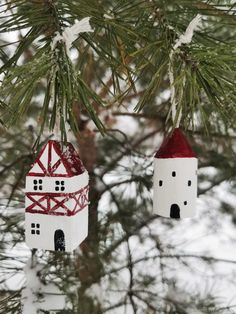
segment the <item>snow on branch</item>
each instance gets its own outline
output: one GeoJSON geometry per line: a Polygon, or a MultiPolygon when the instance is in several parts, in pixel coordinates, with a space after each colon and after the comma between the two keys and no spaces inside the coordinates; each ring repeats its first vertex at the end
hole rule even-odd
{"type": "MultiPolygon", "coordinates": [[[[173,58],[175,51],[183,44],[187,44],[191,43],[194,32],[198,27],[200,23],[202,18],[200,14],[197,14],[194,18],[189,24],[184,34],[180,35],[180,37],[176,40],[172,50],[171,51],[169,56],[169,60],[168,73],[170,82],[171,94],[171,105],[172,119],[173,123],[175,122],[176,118],[177,110],[177,106],[176,93],[174,83],[174,71],[172,66],[173,58]]],[[[180,109],[180,111],[176,123],[176,127],[179,127],[180,122],[182,113],[180,109]]],[[[183,88],[185,85],[186,79],[184,77],[183,82],[183,88]]]]}
{"type": "Polygon", "coordinates": [[[174,51],[178,48],[183,44],[187,44],[191,43],[194,32],[197,28],[199,25],[201,21],[202,17],[200,14],[197,14],[194,19],[190,22],[184,34],[183,34],[177,39],[173,48],[174,51]]]}
{"type": "Polygon", "coordinates": [[[39,277],[39,273],[44,269],[42,264],[37,263],[36,257],[33,255],[28,261],[24,269],[25,274],[26,278],[26,285],[22,292],[22,314],[37,314],[41,310],[45,310],[49,311],[56,310],[62,310],[66,308],[66,297],[58,288],[55,284],[51,283],[46,285],[41,282],[39,277]]]}
{"type": "Polygon", "coordinates": [[[58,42],[63,41],[65,44],[67,53],[69,56],[69,51],[72,46],[72,43],[77,39],[79,34],[85,32],[93,32],[93,29],[91,28],[90,21],[90,17],[87,17],[77,22],[73,25],[65,29],[62,34],[61,34],[57,32],[55,37],[54,37],[52,42],[51,45],[51,49],[54,50],[58,42]]]}

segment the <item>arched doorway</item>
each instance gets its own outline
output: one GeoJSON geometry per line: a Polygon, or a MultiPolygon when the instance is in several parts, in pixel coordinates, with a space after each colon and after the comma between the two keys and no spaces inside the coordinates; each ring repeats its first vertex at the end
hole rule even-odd
{"type": "Polygon", "coordinates": [[[170,217],[173,218],[180,218],[180,209],[178,205],[176,204],[172,204],[170,210],[170,217]]]}
{"type": "Polygon", "coordinates": [[[64,232],[61,230],[59,229],[55,231],[54,238],[54,247],[55,251],[65,251],[65,239],[64,232]]]}

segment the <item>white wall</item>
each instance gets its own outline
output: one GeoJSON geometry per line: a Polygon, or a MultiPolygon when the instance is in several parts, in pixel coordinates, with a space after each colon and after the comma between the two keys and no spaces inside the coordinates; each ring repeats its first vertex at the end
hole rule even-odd
{"type": "Polygon", "coordinates": [[[153,209],[156,214],[166,217],[170,217],[170,208],[172,204],[177,204],[180,209],[180,218],[193,217],[195,213],[195,204],[197,196],[197,158],[154,158],[154,186],[153,190],[154,196],[154,200],[153,209]],[[176,175],[175,177],[171,176],[173,171],[175,171],[176,175]],[[191,186],[188,186],[189,179],[191,182],[191,186]],[[159,185],[159,181],[162,181],[162,186],[159,185]]]}
{"type": "Polygon", "coordinates": [[[65,243],[66,251],[70,252],[77,248],[78,245],[87,237],[88,231],[88,206],[82,210],[74,216],[60,216],[40,214],[25,213],[25,230],[26,244],[31,248],[36,248],[50,250],[54,250],[54,235],[56,230],[60,229],[64,232],[65,236],[65,243]],[[31,223],[40,224],[40,235],[34,234],[36,235],[31,234],[31,223]]]}
{"type": "Polygon", "coordinates": [[[84,187],[88,184],[89,177],[87,171],[86,171],[80,175],[71,177],[41,177],[27,176],[26,179],[26,183],[25,192],[37,192],[58,193],[72,193],[77,191],[84,187]],[[42,190],[36,189],[38,190],[34,190],[34,180],[42,180],[42,190]],[[64,181],[65,190],[61,192],[61,188],[58,192],[54,188],[57,186],[61,187],[63,185],[56,185],[56,181],[64,181]]]}

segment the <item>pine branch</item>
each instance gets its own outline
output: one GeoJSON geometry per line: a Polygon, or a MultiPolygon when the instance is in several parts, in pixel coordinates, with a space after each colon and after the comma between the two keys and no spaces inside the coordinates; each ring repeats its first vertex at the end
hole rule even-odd
{"type": "MultiPolygon", "coordinates": [[[[67,121],[73,131],[77,133],[77,125],[72,105],[75,101],[85,108],[99,130],[105,132],[94,106],[103,106],[105,102],[97,93],[93,91],[83,78],[83,68],[86,61],[86,52],[92,49],[111,71],[113,88],[115,93],[114,97],[120,101],[124,101],[123,93],[127,94],[131,89],[135,90],[137,84],[149,73],[149,80],[146,84],[146,91],[139,101],[136,109],[140,110],[153,101],[162,88],[162,79],[166,74],[170,51],[176,38],[186,26],[187,22],[184,14],[177,19],[173,13],[178,12],[180,7],[184,6],[189,13],[201,12],[207,21],[208,16],[220,17],[229,28],[234,20],[233,7],[225,4],[223,10],[213,1],[207,4],[203,2],[194,3],[186,1],[174,1],[166,6],[164,2],[134,0],[131,4],[127,1],[117,1],[113,8],[107,1],[102,5],[94,1],[92,6],[85,1],[79,3],[68,1],[33,1],[27,4],[24,0],[9,2],[7,10],[0,28],[0,32],[20,30],[28,28],[28,32],[21,40],[13,56],[3,64],[0,73],[4,73],[3,89],[0,95],[2,103],[8,104],[7,109],[3,111],[3,120],[8,125],[13,125],[17,119],[27,111],[31,101],[39,88],[43,85],[44,99],[40,120],[41,124],[41,133],[46,126],[53,130],[58,120],[64,141],[66,139],[67,121]],[[63,43],[59,44],[58,51],[54,52],[50,50],[50,44],[56,33],[60,33],[77,18],[91,15],[93,27],[95,31],[94,35],[84,34],[80,37],[87,43],[82,53],[77,40],[75,46],[80,52],[81,68],[77,70],[68,58],[63,43]],[[24,53],[34,44],[35,51],[25,66],[19,62],[24,53]],[[121,81],[125,82],[127,86],[125,93],[121,88],[121,81]],[[130,64],[135,64],[135,68],[130,69],[130,64]],[[100,36],[100,31],[104,31],[104,37],[100,36]],[[151,79],[149,71],[152,66],[151,79]],[[41,68],[39,64],[46,65],[41,68]],[[47,79],[47,84],[42,83],[47,79]],[[30,77],[28,73],[34,73],[30,77]]],[[[222,31],[214,32],[209,21],[196,35],[191,47],[182,47],[176,55],[175,64],[175,83],[177,95],[182,94],[184,78],[187,78],[187,84],[180,105],[185,116],[185,127],[194,122],[194,115],[200,111],[204,125],[210,124],[208,107],[212,107],[211,112],[217,115],[219,119],[228,125],[232,125],[235,112],[234,105],[235,97],[232,91],[235,84],[234,74],[235,68],[235,61],[232,57],[233,43],[220,43],[222,31]],[[209,105],[202,106],[202,100],[206,95],[209,101],[209,105]]],[[[4,45],[0,48],[4,59],[6,55],[4,45]]],[[[104,81],[99,76],[97,80],[104,81]]]]}

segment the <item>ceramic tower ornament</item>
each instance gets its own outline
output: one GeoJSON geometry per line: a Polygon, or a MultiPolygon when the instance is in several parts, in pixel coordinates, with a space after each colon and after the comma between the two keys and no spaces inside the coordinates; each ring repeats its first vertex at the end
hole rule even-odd
{"type": "Polygon", "coordinates": [[[160,216],[172,218],[182,218],[193,217],[195,213],[195,204],[197,196],[197,159],[186,138],[179,128],[175,128],[173,132],[165,139],[159,150],[156,153],[154,159],[154,212],[160,216]]]}
{"type": "Polygon", "coordinates": [[[43,147],[36,160],[26,177],[25,200],[25,229],[26,243],[31,248],[39,248],[49,250],[72,252],[86,237],[88,232],[88,192],[89,188],[88,183],[88,174],[72,144],[68,143],[62,147],[59,142],[50,139],[47,144],[43,147]]]}

